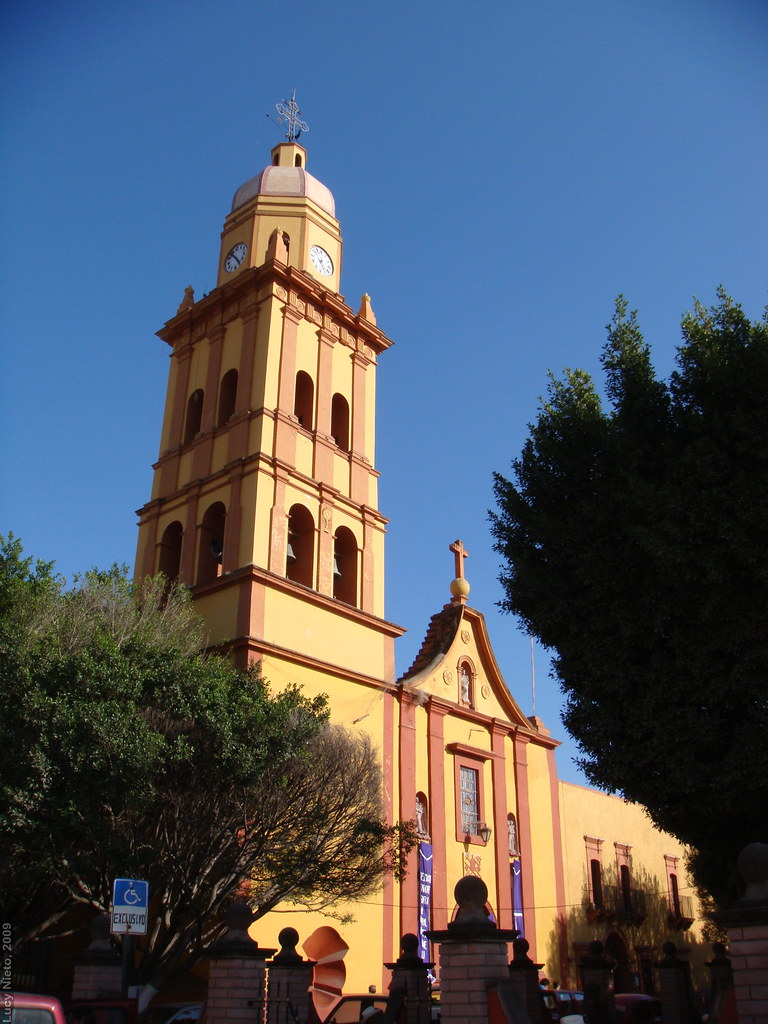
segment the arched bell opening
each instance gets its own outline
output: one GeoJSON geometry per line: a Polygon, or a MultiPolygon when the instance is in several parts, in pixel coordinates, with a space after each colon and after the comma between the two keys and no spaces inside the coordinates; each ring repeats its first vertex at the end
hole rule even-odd
{"type": "Polygon", "coordinates": [[[199,535],[198,566],[196,583],[200,584],[211,582],[220,576],[222,572],[222,565],[226,515],[224,503],[216,502],[207,509],[200,526],[199,535]]]}
{"type": "Polygon", "coordinates": [[[224,426],[235,412],[238,380],[238,371],[234,368],[226,372],[222,378],[219,391],[219,401],[217,423],[219,427],[224,426]]]}
{"type": "Polygon", "coordinates": [[[182,524],[178,521],[174,521],[167,526],[163,532],[159,548],[158,571],[164,575],[170,583],[179,577],[183,533],[182,524]]]}
{"type": "Polygon", "coordinates": [[[336,532],[334,539],[333,592],[334,598],[347,604],[358,606],[358,563],[359,555],[356,539],[352,531],[345,527],[340,527],[336,532]]]}
{"type": "Polygon", "coordinates": [[[288,520],[288,540],[286,550],[286,575],[288,579],[308,587],[314,587],[314,556],[315,530],[314,521],[309,510],[299,504],[294,504],[290,510],[288,520]]]}

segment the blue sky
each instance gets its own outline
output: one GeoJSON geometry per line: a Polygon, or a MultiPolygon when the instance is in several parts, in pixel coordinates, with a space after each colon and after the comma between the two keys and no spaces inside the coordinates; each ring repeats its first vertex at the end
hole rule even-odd
{"type": "MultiPolygon", "coordinates": [[[[214,287],[221,226],[236,188],[264,167],[281,132],[268,114],[295,87],[308,132],[308,169],[333,190],[345,240],[342,292],[354,308],[368,290],[381,327],[397,344],[379,361],[378,454],[381,509],[389,518],[386,616],[409,629],[398,650],[398,672],[408,669],[432,615],[448,600],[454,560],[447,547],[458,536],[466,543],[470,603],[485,614],[501,670],[526,713],[532,710],[529,640],[495,607],[501,596],[487,522],[493,470],[508,471],[546,388],[547,371],[579,366],[595,372],[617,293],[636,309],[662,375],[672,369],[681,316],[696,295],[710,305],[721,282],[756,320],[768,298],[768,6],[760,0],[508,0],[264,3],[259,0],[9,3],[0,10],[2,114],[2,426],[4,440],[0,530],[20,535],[28,552],[55,561],[64,575],[135,558],[136,510],[149,498],[167,375],[166,346],[153,335],[175,312],[188,283],[199,297],[214,287]]],[[[541,649],[536,652],[536,711],[564,743],[557,760],[562,777],[579,780],[559,717],[560,697],[541,649]]]]}

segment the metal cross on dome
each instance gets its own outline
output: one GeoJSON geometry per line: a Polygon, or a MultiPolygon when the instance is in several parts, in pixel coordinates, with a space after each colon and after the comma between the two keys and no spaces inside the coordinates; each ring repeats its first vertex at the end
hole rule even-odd
{"type": "Polygon", "coordinates": [[[278,120],[286,122],[286,137],[289,142],[294,142],[300,137],[301,133],[309,131],[309,125],[298,117],[301,113],[295,100],[295,88],[294,88],[291,99],[282,101],[276,104],[276,108],[278,115],[278,120]]]}

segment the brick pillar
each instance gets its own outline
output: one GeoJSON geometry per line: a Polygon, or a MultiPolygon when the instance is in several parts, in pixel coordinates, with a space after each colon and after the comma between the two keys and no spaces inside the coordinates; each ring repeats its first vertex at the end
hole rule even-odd
{"type": "Polygon", "coordinates": [[[763,1024],[768,1018],[768,844],[753,843],[742,849],[737,862],[738,871],[747,884],[744,897],[727,910],[716,915],[716,921],[728,929],[731,960],[738,1013],[739,1024],[763,1024]]]}
{"type": "Polygon", "coordinates": [[[604,958],[604,946],[600,941],[593,941],[588,948],[588,955],[579,962],[579,967],[584,995],[584,1016],[589,1018],[591,1024],[614,1024],[616,1018],[613,979],[613,963],[604,958]]]}
{"type": "Polygon", "coordinates": [[[663,944],[664,959],[656,964],[659,982],[659,998],[662,1004],[663,1017],[666,1024],[687,1024],[691,1018],[691,1012],[693,1003],[689,963],[678,956],[678,950],[674,942],[668,941],[663,944]]]}
{"type": "Polygon", "coordinates": [[[72,992],[72,1000],[104,998],[121,998],[122,973],[121,958],[109,941],[110,932],[108,915],[100,915],[93,920],[89,927],[91,942],[84,952],[71,958],[75,964],[72,992]]]}
{"type": "Polygon", "coordinates": [[[254,917],[246,904],[232,904],[225,918],[226,933],[208,948],[209,972],[207,1007],[207,1024],[264,1024],[266,1012],[266,977],[265,960],[275,954],[276,950],[259,948],[257,943],[248,936],[247,929],[254,917]]]}
{"type": "Polygon", "coordinates": [[[712,946],[714,955],[712,960],[706,963],[710,976],[710,995],[708,1009],[708,1018],[717,1021],[726,998],[733,989],[733,974],[730,960],[726,955],[726,948],[721,942],[714,942],[712,946]]]}
{"type": "Polygon", "coordinates": [[[281,947],[280,951],[267,966],[268,976],[267,1024],[283,1024],[287,1021],[295,1021],[305,1022],[310,1019],[310,1000],[309,991],[315,961],[305,960],[295,950],[300,936],[294,928],[288,927],[281,930],[278,937],[281,947]]]}
{"type": "Polygon", "coordinates": [[[486,915],[484,909],[488,894],[487,886],[477,876],[466,876],[457,883],[453,894],[459,907],[456,917],[444,931],[433,931],[426,933],[429,940],[440,944],[441,1018],[443,1024],[487,1024],[489,1017],[489,989],[508,979],[508,954],[507,945],[518,933],[513,930],[500,930],[486,915]]]}
{"type": "Polygon", "coordinates": [[[402,1010],[397,1019],[400,1024],[431,1024],[431,1010],[430,987],[428,975],[435,964],[424,962],[418,954],[418,937],[412,933],[406,933],[401,940],[401,948],[402,954],[395,963],[389,963],[384,965],[392,974],[389,990],[394,1001],[402,998],[402,1010]]]}
{"type": "Polygon", "coordinates": [[[539,984],[539,969],[544,965],[534,963],[527,954],[530,946],[526,938],[518,937],[513,942],[513,959],[509,966],[509,977],[520,1003],[525,1007],[531,1022],[541,1021],[545,1008],[541,988],[539,984]]]}

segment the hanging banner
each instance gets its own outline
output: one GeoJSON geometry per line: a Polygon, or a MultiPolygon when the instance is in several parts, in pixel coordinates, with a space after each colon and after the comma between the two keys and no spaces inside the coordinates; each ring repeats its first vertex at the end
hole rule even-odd
{"type": "Polygon", "coordinates": [[[425,933],[430,929],[430,910],[431,900],[433,847],[431,843],[419,842],[419,916],[418,939],[418,955],[426,962],[430,962],[429,949],[429,943],[425,933]]]}
{"type": "Polygon", "coordinates": [[[520,860],[515,860],[512,865],[513,887],[513,927],[519,931],[521,937],[524,937],[524,924],[522,894],[522,885],[521,864],[520,860]]]}

